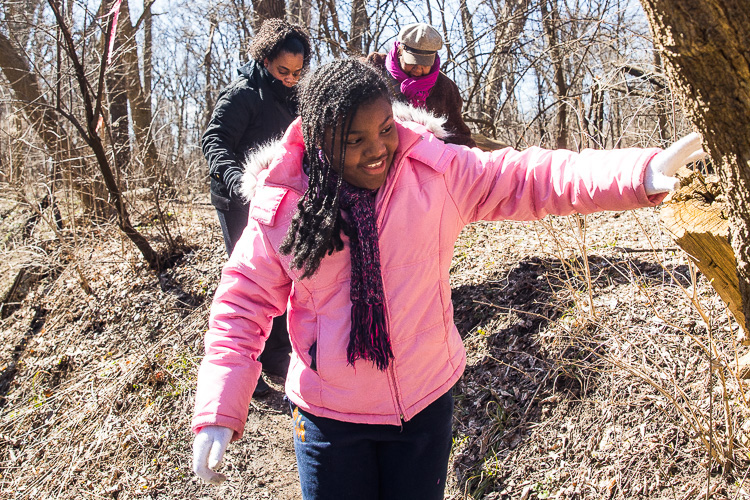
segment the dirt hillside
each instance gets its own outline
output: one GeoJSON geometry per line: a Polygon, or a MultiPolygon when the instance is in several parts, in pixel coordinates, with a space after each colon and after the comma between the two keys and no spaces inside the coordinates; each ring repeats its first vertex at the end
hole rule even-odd
{"type": "MultiPolygon", "coordinates": [[[[455,318],[468,350],[469,366],[455,389],[454,443],[447,499],[607,498],[630,499],[749,498],[748,387],[734,376],[735,356],[745,353],[736,341],[739,331],[715,293],[659,228],[655,209],[625,213],[548,219],[537,223],[479,223],[465,229],[456,247],[453,268],[455,318]]],[[[44,220],[26,224],[34,214],[22,204],[6,200],[0,206],[3,257],[0,270],[0,297],[5,297],[0,328],[0,498],[299,499],[300,495],[291,438],[292,426],[280,379],[271,379],[273,393],[253,403],[243,441],[231,445],[222,469],[230,479],[219,487],[204,486],[190,472],[192,434],[189,430],[195,380],[210,303],[226,255],[213,209],[203,198],[170,202],[166,227],[147,211],[136,216],[139,229],[159,246],[169,237],[182,244],[173,266],[159,277],[150,271],[119,232],[108,225],[97,229],[65,228],[56,234],[44,220]]]]}

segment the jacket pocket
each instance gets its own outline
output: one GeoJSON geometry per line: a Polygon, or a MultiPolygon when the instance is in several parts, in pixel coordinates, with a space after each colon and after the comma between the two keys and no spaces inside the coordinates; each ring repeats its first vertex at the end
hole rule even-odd
{"type": "Polygon", "coordinates": [[[231,200],[225,197],[216,194],[211,191],[211,201],[215,208],[222,211],[229,211],[232,205],[231,200]]]}
{"type": "Polygon", "coordinates": [[[308,354],[311,356],[310,367],[312,370],[317,372],[317,341],[316,339],[311,346],[308,351],[308,354]]]}

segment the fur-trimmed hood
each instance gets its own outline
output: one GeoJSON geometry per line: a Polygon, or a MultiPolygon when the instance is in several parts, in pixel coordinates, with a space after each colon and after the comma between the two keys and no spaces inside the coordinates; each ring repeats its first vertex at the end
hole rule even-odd
{"type": "MultiPolygon", "coordinates": [[[[262,145],[247,157],[243,164],[244,172],[241,187],[241,193],[245,201],[249,203],[253,198],[260,174],[268,167],[281,149],[282,137],[262,145]]],[[[421,125],[428,131],[440,139],[447,139],[450,135],[445,126],[446,118],[434,115],[425,109],[415,107],[399,102],[393,102],[393,108],[394,118],[401,123],[412,122],[421,125]]]]}

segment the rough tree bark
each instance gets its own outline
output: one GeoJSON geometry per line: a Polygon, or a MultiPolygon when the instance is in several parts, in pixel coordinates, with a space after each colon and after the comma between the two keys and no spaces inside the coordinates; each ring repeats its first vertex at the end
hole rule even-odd
{"type": "Polygon", "coordinates": [[[365,0],[353,0],[351,10],[351,18],[349,38],[347,45],[347,53],[354,55],[360,55],[369,53],[369,44],[366,36],[369,24],[369,18],[367,13],[365,0]]]}
{"type": "MultiPolygon", "coordinates": [[[[122,52],[120,56],[127,73],[127,89],[132,119],[133,129],[140,154],[144,167],[146,177],[152,182],[158,179],[158,154],[152,132],[152,121],[153,117],[150,99],[150,89],[141,84],[141,73],[138,58],[136,35],[139,22],[133,25],[131,19],[128,0],[122,0],[117,36],[122,46],[122,52]]],[[[148,76],[143,79],[149,84],[152,78],[148,76]]],[[[151,0],[146,7],[150,9],[151,0]]],[[[149,65],[144,69],[150,69],[149,65]]]]}
{"type": "Polygon", "coordinates": [[[563,52],[560,43],[560,18],[556,0],[552,0],[548,6],[548,0],[542,0],[540,4],[544,29],[548,43],[553,66],[556,99],[558,100],[555,138],[556,144],[556,149],[568,149],[568,128],[567,121],[568,108],[565,100],[568,95],[569,87],[565,77],[563,52]]]}
{"type": "MultiPolygon", "coordinates": [[[[113,57],[112,63],[108,69],[105,78],[107,91],[111,138],[115,161],[115,169],[119,172],[127,171],[130,161],[131,148],[129,131],[130,127],[130,121],[128,113],[128,104],[126,74],[121,58],[113,57]]],[[[99,16],[103,17],[111,10],[115,0],[102,2],[99,16]]],[[[120,40],[115,36],[112,52],[116,54],[121,53],[122,47],[120,40]]],[[[102,39],[102,45],[109,43],[107,39],[102,39]]]]}
{"type": "Polygon", "coordinates": [[[728,202],[730,221],[730,240],[737,263],[737,274],[746,326],[750,318],[750,133],[749,129],[750,117],[750,11],[747,0],[640,0],[651,24],[657,46],[661,50],[667,73],[684,102],[686,112],[704,137],[704,143],[714,160],[728,202]]]}
{"type": "Polygon", "coordinates": [[[252,2],[255,14],[253,20],[253,28],[256,33],[262,24],[266,19],[276,18],[283,19],[285,18],[285,0],[253,0],[252,2]]]}
{"type": "Polygon", "coordinates": [[[726,206],[716,176],[703,177],[702,173],[684,168],[678,173],[681,178],[681,187],[666,200],[660,213],[660,218],[672,235],[676,243],[691,257],[733,314],[740,325],[744,326],[746,321],[742,306],[742,298],[739,290],[734,253],[729,243],[729,224],[726,206]]]}

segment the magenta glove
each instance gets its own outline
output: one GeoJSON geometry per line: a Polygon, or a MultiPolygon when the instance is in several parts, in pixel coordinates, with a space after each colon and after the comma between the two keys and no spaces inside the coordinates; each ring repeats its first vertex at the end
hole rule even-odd
{"type": "Polygon", "coordinates": [[[226,427],[221,426],[211,425],[203,428],[198,432],[194,440],[193,447],[193,471],[198,477],[211,484],[217,485],[226,480],[226,476],[213,470],[217,468],[220,464],[227,447],[233,435],[234,431],[226,427]]]}
{"type": "Polygon", "coordinates": [[[644,181],[644,187],[647,195],[651,195],[675,190],[679,185],[679,180],[674,177],[675,172],[683,166],[701,159],[707,155],[702,148],[702,136],[694,132],[687,135],[653,157],[647,166],[644,181]]]}

